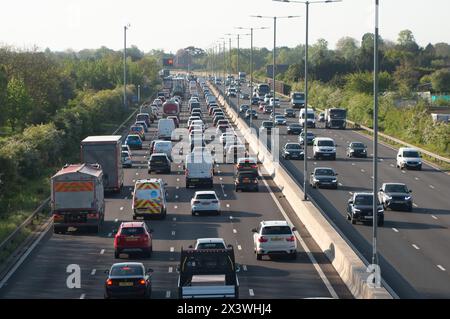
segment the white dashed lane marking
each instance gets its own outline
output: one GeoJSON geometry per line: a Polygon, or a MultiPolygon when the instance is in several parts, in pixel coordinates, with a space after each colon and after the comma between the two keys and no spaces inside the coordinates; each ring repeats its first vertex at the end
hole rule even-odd
{"type": "Polygon", "coordinates": [[[94,269],[91,271],[91,275],[95,275],[96,271],[96,269],[94,269]]]}
{"type": "Polygon", "coordinates": [[[393,231],[398,233],[399,232],[398,229],[394,228],[392,228],[393,231]]]}
{"type": "Polygon", "coordinates": [[[101,255],[103,255],[105,251],[105,249],[102,249],[100,252],[101,255]]]}
{"type": "Polygon", "coordinates": [[[85,294],[81,294],[80,299],[85,299],[85,294]]]}
{"type": "Polygon", "coordinates": [[[446,271],[446,269],[441,265],[437,265],[438,268],[442,271],[446,271]]]}
{"type": "Polygon", "coordinates": [[[237,232],[237,230],[235,229],[233,229],[233,233],[236,234],[237,232]]]}
{"type": "Polygon", "coordinates": [[[174,247],[170,247],[170,252],[174,252],[174,247]]]}
{"type": "Polygon", "coordinates": [[[432,185],[430,185],[428,186],[432,189],[434,189],[436,188],[432,185]]]}
{"type": "Polygon", "coordinates": [[[171,294],[171,291],[166,291],[166,298],[170,298],[171,294]]]}
{"type": "Polygon", "coordinates": [[[431,215],[432,218],[436,220],[438,219],[435,215],[431,215]]]}
{"type": "Polygon", "coordinates": [[[249,295],[253,297],[254,296],[254,292],[253,289],[249,289],[249,295]]]}

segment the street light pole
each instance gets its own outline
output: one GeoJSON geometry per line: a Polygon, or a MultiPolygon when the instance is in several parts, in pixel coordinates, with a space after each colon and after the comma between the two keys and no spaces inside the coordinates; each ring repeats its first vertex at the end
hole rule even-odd
{"type": "Polygon", "coordinates": [[[273,127],[275,127],[275,101],[276,93],[275,89],[276,63],[276,23],[277,17],[273,16],[274,22],[274,36],[273,55],[273,84],[272,82],[273,96],[272,115],[273,127]]]}
{"type": "Polygon", "coordinates": [[[127,62],[126,64],[127,56],[127,42],[126,38],[127,30],[128,29],[130,25],[129,24],[125,26],[124,27],[124,45],[123,64],[123,77],[124,81],[123,100],[123,105],[125,110],[127,110],[128,107],[127,102],[126,90],[127,80],[126,76],[127,72],[127,62]]]}
{"type": "Polygon", "coordinates": [[[373,146],[374,150],[373,163],[373,229],[373,240],[372,265],[378,265],[377,250],[377,240],[378,206],[378,135],[378,103],[379,105],[378,96],[379,88],[378,84],[379,78],[378,71],[379,73],[379,40],[378,42],[379,34],[379,0],[375,0],[376,11],[375,12],[375,27],[374,50],[374,110],[373,117],[374,135],[373,146]]]}
{"type": "Polygon", "coordinates": [[[142,86],[138,85],[138,104],[140,104],[140,91],[141,87],[142,86]]]}
{"type": "Polygon", "coordinates": [[[239,111],[240,103],[240,84],[241,86],[239,75],[239,63],[240,47],[239,42],[240,36],[241,35],[237,34],[237,70],[238,76],[237,80],[238,85],[237,96],[238,118],[240,117],[240,109],[239,111]]]}

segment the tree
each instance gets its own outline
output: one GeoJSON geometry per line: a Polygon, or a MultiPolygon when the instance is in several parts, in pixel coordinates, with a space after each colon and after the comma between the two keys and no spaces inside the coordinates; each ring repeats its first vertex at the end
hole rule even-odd
{"type": "Polygon", "coordinates": [[[27,116],[30,111],[33,104],[33,100],[28,93],[23,80],[14,77],[8,82],[6,92],[6,111],[9,123],[13,131],[21,131],[25,124],[25,120],[27,116]]]}
{"type": "Polygon", "coordinates": [[[340,39],[339,39],[336,45],[336,49],[339,54],[345,59],[347,60],[351,60],[354,62],[357,56],[359,48],[358,47],[357,40],[351,37],[344,37],[340,39]]]}
{"type": "Polygon", "coordinates": [[[4,124],[6,120],[7,111],[6,107],[7,95],[7,85],[8,83],[7,76],[5,71],[5,67],[0,65],[0,126],[4,124]]]}
{"type": "Polygon", "coordinates": [[[450,69],[443,69],[437,71],[431,75],[431,80],[433,89],[437,92],[450,92],[450,69]]]}
{"type": "Polygon", "coordinates": [[[415,40],[413,33],[409,30],[404,30],[399,33],[398,40],[397,40],[399,45],[402,50],[408,51],[413,53],[419,51],[419,47],[415,40]]]}
{"type": "Polygon", "coordinates": [[[404,95],[409,95],[410,92],[416,89],[417,85],[419,84],[419,80],[421,76],[421,73],[417,71],[413,64],[408,61],[403,61],[396,69],[394,73],[394,78],[400,92],[404,95]]]}

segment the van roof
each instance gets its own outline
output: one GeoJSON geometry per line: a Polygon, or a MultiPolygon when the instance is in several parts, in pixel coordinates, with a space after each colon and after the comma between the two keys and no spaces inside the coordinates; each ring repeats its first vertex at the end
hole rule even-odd
{"type": "Polygon", "coordinates": [[[89,136],[85,138],[82,142],[83,143],[88,143],[107,142],[116,142],[120,141],[122,137],[119,135],[105,135],[103,136],[89,136]]]}

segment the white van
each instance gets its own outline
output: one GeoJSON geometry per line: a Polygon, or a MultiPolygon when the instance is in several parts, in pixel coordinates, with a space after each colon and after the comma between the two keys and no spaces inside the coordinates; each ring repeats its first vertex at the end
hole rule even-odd
{"type": "Polygon", "coordinates": [[[332,160],[336,160],[336,145],[334,140],[330,138],[318,137],[314,139],[313,145],[313,149],[314,159],[327,158],[332,160]]]}
{"type": "MultiPolygon", "coordinates": [[[[316,127],[315,118],[315,113],[313,109],[309,108],[308,107],[307,123],[307,127],[311,128],[315,128],[316,127]]],[[[304,123],[306,118],[305,113],[305,109],[301,109],[300,111],[299,118],[299,122],[301,126],[304,126],[304,123]]]]}
{"type": "Polygon", "coordinates": [[[166,154],[172,161],[172,142],[170,141],[155,141],[153,148],[152,153],[162,153],[166,154]]]}
{"type": "Polygon", "coordinates": [[[421,170],[422,168],[422,163],[421,156],[418,150],[413,148],[400,148],[397,155],[397,167],[403,169],[405,168],[410,169],[414,169],[421,170]]]}
{"type": "Polygon", "coordinates": [[[158,133],[157,138],[160,139],[167,140],[171,140],[172,138],[172,133],[175,129],[175,124],[173,120],[171,119],[160,119],[158,122],[158,133]]]}
{"type": "Polygon", "coordinates": [[[193,186],[204,186],[209,188],[213,188],[213,178],[214,170],[213,172],[214,164],[210,156],[206,156],[201,152],[194,152],[186,156],[186,160],[184,165],[185,169],[186,184],[186,188],[193,186]]]}

